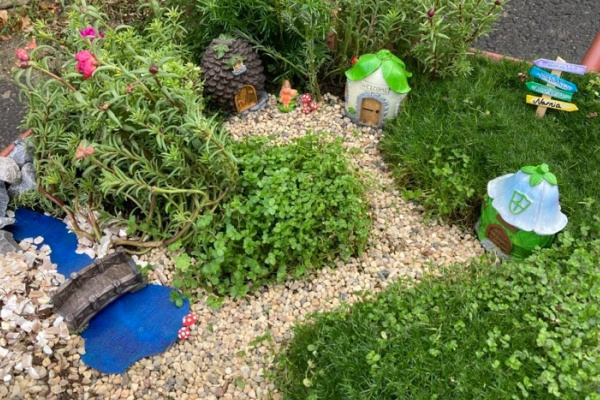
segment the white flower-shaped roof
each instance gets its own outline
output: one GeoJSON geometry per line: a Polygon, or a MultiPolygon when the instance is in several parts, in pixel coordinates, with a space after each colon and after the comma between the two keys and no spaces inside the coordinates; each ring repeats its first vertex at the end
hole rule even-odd
{"type": "Polygon", "coordinates": [[[504,175],[493,180],[488,183],[488,196],[493,199],[492,204],[494,208],[506,222],[524,231],[532,231],[540,235],[551,235],[563,230],[568,221],[566,216],[561,212],[558,189],[555,176],[549,172],[546,163],[536,167],[525,167],[516,173],[504,175]]]}

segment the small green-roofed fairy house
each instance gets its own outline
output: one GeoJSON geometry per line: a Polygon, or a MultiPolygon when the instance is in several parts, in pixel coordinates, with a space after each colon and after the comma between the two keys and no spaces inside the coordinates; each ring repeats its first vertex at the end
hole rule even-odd
{"type": "Polygon", "coordinates": [[[346,115],[356,123],[378,127],[382,126],[384,120],[395,117],[399,112],[407,94],[411,89],[408,84],[408,78],[413,75],[407,71],[404,62],[389,51],[385,49],[375,54],[365,54],[361,56],[353,67],[345,73],[347,80],[345,93],[346,115]]]}
{"type": "Polygon", "coordinates": [[[482,215],[477,228],[478,237],[485,248],[503,257],[521,259],[529,256],[536,247],[546,247],[550,245],[556,233],[564,229],[568,221],[566,216],[561,212],[557,182],[556,176],[549,171],[548,165],[542,164],[536,167],[530,166],[523,167],[517,173],[504,175],[488,182],[487,195],[482,208],[482,215]]]}

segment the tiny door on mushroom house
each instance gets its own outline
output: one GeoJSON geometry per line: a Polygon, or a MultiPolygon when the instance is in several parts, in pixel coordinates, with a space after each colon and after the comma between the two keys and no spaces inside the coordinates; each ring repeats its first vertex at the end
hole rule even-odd
{"type": "Polygon", "coordinates": [[[511,253],[512,248],[512,244],[508,235],[499,225],[495,224],[489,224],[486,229],[486,235],[489,240],[498,247],[501,251],[507,255],[511,253]]]}
{"type": "Polygon", "coordinates": [[[251,85],[244,85],[240,90],[235,96],[235,105],[238,112],[242,112],[255,105],[258,101],[256,92],[255,88],[251,85]]]}
{"type": "Polygon", "coordinates": [[[378,100],[371,98],[364,98],[361,103],[360,118],[360,123],[376,126],[380,124],[381,116],[382,104],[378,100]]]}

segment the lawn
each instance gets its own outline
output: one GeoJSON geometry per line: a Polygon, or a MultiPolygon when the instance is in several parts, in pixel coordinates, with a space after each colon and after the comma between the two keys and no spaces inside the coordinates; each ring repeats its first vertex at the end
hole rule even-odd
{"type": "Polygon", "coordinates": [[[600,281],[596,268],[600,253],[600,240],[574,243],[565,238],[561,246],[543,251],[520,263],[506,263],[499,267],[485,260],[465,267],[456,266],[447,270],[440,276],[427,276],[417,285],[400,282],[375,298],[329,313],[317,314],[305,324],[296,327],[294,337],[279,359],[277,381],[286,400],[396,400],[551,399],[556,398],[578,400],[600,398],[596,391],[599,384],[597,303],[600,299],[600,281]]]}
{"type": "Polygon", "coordinates": [[[562,74],[578,85],[580,91],[573,96],[573,102],[579,107],[579,111],[571,113],[549,110],[543,119],[535,117],[535,106],[525,104],[525,96],[532,93],[526,89],[524,79],[530,67],[527,63],[517,63],[510,61],[496,62],[477,56],[473,63],[473,70],[469,76],[432,81],[428,77],[417,75],[410,81],[413,89],[402,115],[387,125],[381,147],[388,163],[405,195],[424,203],[430,215],[471,227],[480,214],[480,204],[485,194],[488,181],[501,175],[515,172],[523,166],[547,163],[558,178],[561,205],[573,228],[580,226],[590,217],[581,204],[589,198],[597,198],[600,191],[600,134],[599,119],[593,116],[600,110],[600,77],[590,74],[583,77],[569,74],[562,74]]]}

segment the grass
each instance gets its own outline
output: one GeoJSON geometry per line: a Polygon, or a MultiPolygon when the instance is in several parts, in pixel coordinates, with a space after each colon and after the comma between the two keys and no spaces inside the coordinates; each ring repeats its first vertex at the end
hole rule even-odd
{"type": "Polygon", "coordinates": [[[600,255],[600,240],[574,243],[571,237],[564,235],[561,246],[541,251],[525,262],[504,264],[500,267],[484,261],[466,267],[451,267],[441,276],[427,276],[416,286],[401,281],[376,298],[329,313],[315,314],[306,324],[295,327],[294,337],[279,357],[275,379],[286,400],[387,400],[560,399],[577,400],[600,398],[596,392],[600,377],[597,314],[600,297],[600,277],[596,268],[600,255]]]}
{"type": "Polygon", "coordinates": [[[385,135],[381,145],[384,156],[406,196],[423,202],[432,217],[439,217],[464,226],[472,226],[480,213],[480,204],[486,193],[486,182],[501,175],[515,172],[523,166],[547,163],[558,178],[561,204],[573,227],[582,226],[590,216],[580,204],[588,198],[597,198],[600,191],[600,134],[599,119],[589,114],[600,111],[600,78],[590,74],[583,77],[564,73],[566,78],[577,84],[580,90],[572,98],[581,110],[571,113],[549,110],[543,120],[535,117],[535,106],[525,104],[525,97],[529,92],[519,74],[528,74],[529,64],[506,61],[497,63],[482,57],[476,57],[471,75],[463,78],[452,78],[433,82],[422,76],[415,76],[411,81],[412,91],[403,113],[385,126],[385,135]]]}

